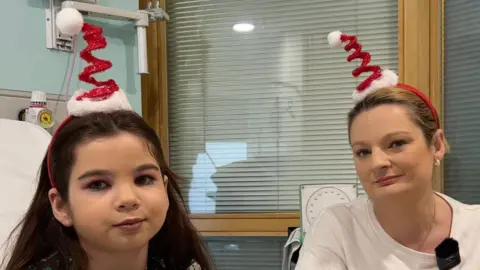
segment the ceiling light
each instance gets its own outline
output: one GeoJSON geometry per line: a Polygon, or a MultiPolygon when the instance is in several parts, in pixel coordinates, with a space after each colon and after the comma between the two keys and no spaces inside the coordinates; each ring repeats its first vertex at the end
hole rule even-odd
{"type": "Polygon", "coordinates": [[[237,32],[250,32],[254,29],[254,25],[249,23],[238,23],[233,26],[233,30],[237,32]]]}

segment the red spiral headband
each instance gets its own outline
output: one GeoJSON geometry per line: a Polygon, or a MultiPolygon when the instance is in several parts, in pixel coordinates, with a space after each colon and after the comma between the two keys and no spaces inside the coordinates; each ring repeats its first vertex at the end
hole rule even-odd
{"type": "Polygon", "coordinates": [[[361,73],[371,72],[372,74],[360,83],[357,87],[352,96],[355,102],[358,102],[362,100],[369,94],[381,88],[392,86],[395,86],[411,92],[415,94],[422,99],[431,111],[437,128],[440,128],[436,110],[435,108],[427,96],[413,86],[398,83],[398,76],[392,71],[387,69],[383,70],[377,65],[370,65],[371,56],[370,53],[362,51],[362,47],[360,43],[358,43],[356,36],[344,34],[338,31],[333,31],[328,36],[328,41],[330,46],[337,47],[343,43],[348,42],[344,47],[345,51],[355,50],[347,57],[347,61],[350,62],[355,59],[361,59],[362,61],[359,67],[353,70],[352,75],[357,78],[361,73]]]}
{"type": "Polygon", "coordinates": [[[80,57],[91,65],[85,67],[83,71],[79,75],[79,79],[84,82],[92,84],[96,86],[89,92],[87,92],[77,97],[78,102],[85,98],[94,99],[99,99],[101,100],[106,99],[111,96],[114,92],[120,89],[114,80],[110,79],[106,81],[98,81],[91,76],[92,74],[102,72],[112,67],[112,63],[109,61],[96,58],[92,55],[92,51],[105,48],[107,45],[106,39],[103,35],[103,29],[99,27],[85,23],[84,24],[82,29],[84,39],[87,43],[87,47],[80,52],[80,57]]]}
{"type": "Polygon", "coordinates": [[[105,81],[98,81],[90,75],[97,73],[102,72],[112,67],[112,62],[94,57],[92,51],[105,48],[107,44],[102,28],[83,22],[83,17],[78,10],[71,8],[64,8],[58,14],[56,19],[57,25],[61,33],[72,36],[77,34],[81,31],[84,33],[83,38],[87,43],[87,47],[80,52],[80,57],[88,63],[88,64],[79,75],[79,80],[96,86],[89,91],[77,90],[67,103],[68,116],[57,128],[53,135],[47,151],[47,168],[51,186],[55,188],[51,158],[51,148],[58,133],[73,117],[80,117],[95,112],[109,112],[117,110],[133,110],[125,93],[121,90],[113,79],[105,81]]]}

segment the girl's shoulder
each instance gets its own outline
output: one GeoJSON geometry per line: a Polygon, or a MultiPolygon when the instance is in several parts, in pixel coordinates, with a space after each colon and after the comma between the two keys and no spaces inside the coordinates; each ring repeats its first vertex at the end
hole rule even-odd
{"type": "Polygon", "coordinates": [[[59,264],[44,262],[46,261],[39,261],[39,262],[31,264],[27,267],[22,270],[64,270],[64,268],[60,267],[60,265],[59,264]]]}
{"type": "Polygon", "coordinates": [[[43,259],[31,264],[23,270],[64,270],[66,269],[61,260],[60,261],[60,257],[55,254],[47,258],[43,259]]]}
{"type": "MultiPolygon", "coordinates": [[[[163,262],[164,261],[157,259],[159,258],[151,257],[150,258],[147,268],[149,270],[162,270],[167,268],[163,262]]],[[[184,268],[182,269],[189,270],[202,270],[201,266],[197,263],[194,261],[193,261],[188,268],[184,268]]]]}
{"type": "MultiPolygon", "coordinates": [[[[61,258],[60,260],[60,256],[54,255],[51,256],[28,266],[27,268],[23,269],[24,270],[63,270],[67,269],[63,264],[61,258]]],[[[151,260],[148,265],[148,269],[157,270],[164,269],[163,263],[160,261],[155,260],[151,260]]],[[[193,262],[190,267],[185,270],[202,270],[202,268],[195,262],[193,262]]]]}
{"type": "Polygon", "coordinates": [[[195,262],[186,270],[201,270],[200,264],[199,266],[196,262],[195,262]]]}

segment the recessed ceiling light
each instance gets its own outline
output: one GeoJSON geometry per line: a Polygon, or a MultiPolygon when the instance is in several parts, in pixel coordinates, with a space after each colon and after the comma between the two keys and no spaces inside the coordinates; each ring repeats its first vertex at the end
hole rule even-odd
{"type": "Polygon", "coordinates": [[[238,23],[233,26],[233,30],[237,32],[249,32],[253,31],[254,27],[254,25],[249,23],[238,23]]]}

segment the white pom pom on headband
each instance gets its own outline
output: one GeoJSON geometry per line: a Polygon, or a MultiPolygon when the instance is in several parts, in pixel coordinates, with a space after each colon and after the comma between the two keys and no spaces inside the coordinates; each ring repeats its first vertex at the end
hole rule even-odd
{"type": "Polygon", "coordinates": [[[103,34],[103,29],[98,27],[84,22],[83,16],[78,10],[71,8],[64,8],[57,14],[56,21],[57,26],[60,32],[67,35],[73,36],[83,32],[83,38],[87,43],[87,47],[80,52],[80,57],[88,63],[88,64],[79,75],[79,80],[96,86],[88,92],[82,89],[77,90],[69,100],[67,104],[68,117],[58,126],[53,136],[47,152],[47,168],[51,186],[55,187],[52,170],[52,166],[50,158],[51,154],[51,147],[58,131],[73,117],[80,117],[95,112],[109,112],[121,110],[133,110],[124,91],[120,89],[114,80],[110,79],[106,81],[98,81],[90,75],[101,72],[113,67],[110,61],[99,59],[92,55],[92,51],[105,48],[107,43],[103,34]]]}
{"type": "Polygon", "coordinates": [[[430,100],[420,91],[414,87],[407,85],[398,83],[398,77],[396,73],[387,69],[383,70],[377,65],[370,65],[371,56],[370,53],[362,51],[362,47],[360,43],[358,43],[356,36],[343,34],[339,31],[335,31],[328,34],[327,38],[328,42],[331,47],[340,47],[345,42],[349,42],[344,47],[345,51],[355,50],[347,57],[347,61],[349,62],[355,59],[361,59],[362,61],[359,67],[353,70],[352,75],[356,77],[365,72],[371,72],[371,75],[358,85],[352,96],[352,97],[355,102],[359,102],[365,98],[369,94],[384,87],[395,86],[414,93],[423,100],[432,112],[437,128],[440,128],[436,110],[430,100]]]}

